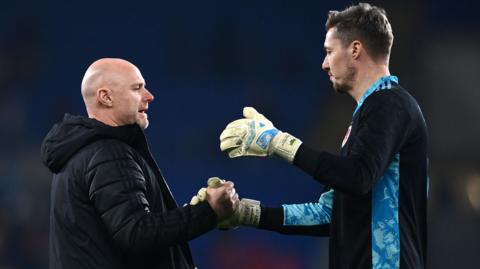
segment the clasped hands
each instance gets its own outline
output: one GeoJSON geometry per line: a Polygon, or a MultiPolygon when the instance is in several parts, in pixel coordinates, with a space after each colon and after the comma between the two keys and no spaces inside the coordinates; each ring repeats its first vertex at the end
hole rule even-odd
{"type": "MultiPolygon", "coordinates": [[[[220,136],[220,147],[221,151],[226,152],[230,158],[246,156],[268,156],[275,155],[292,163],[299,148],[302,143],[301,140],[288,133],[281,131],[274,127],[271,121],[252,107],[245,107],[243,110],[243,118],[230,122],[223,131],[220,136]]],[[[235,228],[241,225],[248,226],[258,226],[260,219],[261,211],[260,202],[252,199],[245,199],[239,200],[238,195],[233,187],[233,182],[221,180],[218,176],[209,179],[207,183],[208,187],[200,189],[196,196],[193,197],[190,204],[193,205],[203,201],[207,201],[216,213],[219,219],[218,228],[223,229],[228,229],[235,228]]]]}
{"type": "Polygon", "coordinates": [[[255,200],[245,199],[239,200],[238,195],[233,187],[234,186],[233,182],[223,180],[217,177],[211,177],[207,182],[208,188],[201,188],[196,195],[192,197],[190,205],[195,205],[206,200],[210,205],[217,215],[219,221],[217,227],[220,229],[225,230],[235,228],[241,225],[250,226],[258,226],[260,215],[260,202],[255,200]]]}

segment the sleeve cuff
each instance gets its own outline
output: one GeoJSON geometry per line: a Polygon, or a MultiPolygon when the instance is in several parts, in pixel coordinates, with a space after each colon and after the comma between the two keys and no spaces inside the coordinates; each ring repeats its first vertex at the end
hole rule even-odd
{"type": "Polygon", "coordinates": [[[283,219],[284,217],[283,208],[273,208],[261,207],[261,215],[258,227],[260,229],[272,230],[276,230],[280,229],[283,225],[283,219]]]}
{"type": "Polygon", "coordinates": [[[296,154],[293,164],[308,173],[308,174],[313,175],[315,172],[317,165],[318,161],[318,152],[317,152],[309,147],[303,143],[301,144],[296,154]]]}

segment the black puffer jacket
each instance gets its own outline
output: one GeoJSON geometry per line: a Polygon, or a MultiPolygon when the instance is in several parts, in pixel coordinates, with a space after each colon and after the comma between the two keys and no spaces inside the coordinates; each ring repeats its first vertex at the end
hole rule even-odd
{"type": "Polygon", "coordinates": [[[144,133],[137,124],[118,127],[112,127],[95,120],[79,116],[65,115],[64,120],[53,127],[44,140],[41,149],[41,155],[44,163],[54,173],[51,191],[50,232],[50,268],[84,269],[155,268],[190,269],[195,267],[187,242],[192,239],[214,228],[216,224],[216,215],[207,203],[179,208],[176,203],[148,148],[144,133]]]}

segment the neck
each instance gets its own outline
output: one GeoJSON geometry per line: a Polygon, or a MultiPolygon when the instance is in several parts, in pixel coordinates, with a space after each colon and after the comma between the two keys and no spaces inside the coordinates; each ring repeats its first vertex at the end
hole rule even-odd
{"type": "Polygon", "coordinates": [[[88,115],[90,119],[91,118],[101,122],[107,125],[115,127],[120,125],[108,114],[110,113],[97,113],[90,111],[88,111],[88,115]]]}
{"type": "Polygon", "coordinates": [[[382,77],[390,75],[389,69],[387,65],[370,64],[364,67],[366,68],[359,69],[355,77],[354,81],[354,85],[350,93],[350,94],[355,100],[358,104],[360,100],[370,86],[382,77]]]}

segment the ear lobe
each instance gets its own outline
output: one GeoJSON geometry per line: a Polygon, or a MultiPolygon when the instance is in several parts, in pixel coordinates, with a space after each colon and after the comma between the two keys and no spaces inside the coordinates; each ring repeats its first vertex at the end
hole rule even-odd
{"type": "Polygon", "coordinates": [[[100,88],[96,91],[96,95],[98,102],[108,107],[112,107],[113,106],[113,102],[111,94],[111,90],[107,88],[100,88]]]}
{"type": "Polygon", "coordinates": [[[360,41],[356,40],[351,43],[351,52],[352,58],[356,60],[360,55],[363,49],[362,43],[360,41]]]}

